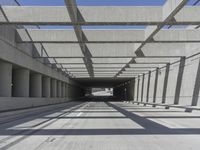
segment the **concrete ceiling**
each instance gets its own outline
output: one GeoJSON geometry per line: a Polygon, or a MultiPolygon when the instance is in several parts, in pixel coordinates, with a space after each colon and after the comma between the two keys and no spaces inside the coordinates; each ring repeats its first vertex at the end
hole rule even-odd
{"type": "Polygon", "coordinates": [[[86,85],[93,85],[97,83],[111,85],[116,84],[145,73],[165,66],[170,63],[178,61],[182,58],[198,52],[196,48],[199,44],[200,40],[200,30],[195,28],[174,28],[170,29],[171,26],[179,25],[183,26],[188,25],[200,25],[200,6],[185,6],[188,0],[167,0],[163,6],[86,6],[77,6],[76,0],[65,0],[66,6],[17,6],[1,6],[0,17],[0,24],[30,25],[71,25],[70,29],[32,29],[25,27],[16,30],[16,42],[20,43],[33,43],[37,47],[38,55],[34,58],[46,59],[45,63],[57,67],[67,74],[71,78],[75,78],[86,85]],[[81,27],[84,25],[90,25],[94,26],[99,25],[124,25],[124,29],[85,29],[81,27]],[[143,25],[144,29],[127,29],[125,25],[143,25]]]}

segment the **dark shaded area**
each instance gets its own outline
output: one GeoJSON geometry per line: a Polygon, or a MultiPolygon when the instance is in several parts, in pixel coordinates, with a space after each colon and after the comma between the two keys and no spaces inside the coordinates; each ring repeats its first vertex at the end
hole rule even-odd
{"type": "Polygon", "coordinates": [[[106,78],[108,79],[104,78],[99,78],[87,79],[81,78],[83,79],[75,79],[75,81],[76,81],[82,85],[84,86],[91,87],[113,87],[120,84],[130,80],[131,79],[125,78],[108,78],[110,79],[106,78]]]}
{"type": "MultiPolygon", "coordinates": [[[[200,134],[200,128],[198,129],[189,128],[185,129],[177,129],[163,130],[159,130],[141,129],[51,129],[33,130],[30,129],[26,130],[22,130],[25,131],[20,134],[16,134],[19,135],[26,135],[24,136],[33,135],[64,135],[68,136],[73,135],[83,135],[81,136],[88,135],[155,135],[159,134],[172,135],[182,135],[184,134],[189,135],[194,134],[192,135],[200,134]]],[[[20,131],[18,130],[13,130],[11,129],[4,132],[1,132],[1,135],[13,135],[16,131],[20,131]]]]}
{"type": "Polygon", "coordinates": [[[118,100],[118,102],[122,100],[117,97],[113,96],[86,96],[78,99],[76,100],[78,101],[86,101],[97,102],[108,101],[117,102],[118,100]]]}

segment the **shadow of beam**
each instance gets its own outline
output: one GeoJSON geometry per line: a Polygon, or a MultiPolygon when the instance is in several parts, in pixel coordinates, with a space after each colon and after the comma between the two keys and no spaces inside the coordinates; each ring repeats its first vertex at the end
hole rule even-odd
{"type": "Polygon", "coordinates": [[[73,117],[69,116],[70,117],[58,117],[60,118],[56,117],[41,117],[43,118],[50,119],[48,118],[54,119],[58,119],[56,118],[61,119],[126,119],[126,117],[120,116],[77,116],[73,117]]]}
{"type": "MultiPolygon", "coordinates": [[[[67,136],[74,135],[159,135],[163,134],[168,135],[181,135],[200,134],[200,128],[196,129],[190,128],[184,129],[180,129],[177,128],[173,129],[163,130],[157,129],[153,129],[155,130],[149,129],[51,129],[33,130],[31,129],[21,130],[24,131],[16,135],[23,135],[27,136],[31,133],[34,133],[30,135],[69,135],[67,136]]],[[[0,133],[2,137],[3,136],[12,135],[16,134],[17,130],[8,129],[0,133]]]]}
{"type": "Polygon", "coordinates": [[[126,110],[111,103],[107,102],[105,102],[108,106],[112,107],[128,118],[132,120],[134,122],[135,122],[146,129],[150,129],[163,130],[168,130],[169,128],[157,123],[142,117],[140,117],[140,116],[126,110]]]}
{"type": "Polygon", "coordinates": [[[182,118],[186,119],[195,118],[200,118],[200,116],[146,116],[143,118],[162,118],[160,119],[165,118],[170,118],[168,119],[173,118],[178,118],[176,119],[182,118]]]}

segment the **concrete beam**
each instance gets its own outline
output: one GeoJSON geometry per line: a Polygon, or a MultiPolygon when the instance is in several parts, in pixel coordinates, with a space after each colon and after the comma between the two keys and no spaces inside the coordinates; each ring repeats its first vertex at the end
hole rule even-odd
{"type": "MultiPolygon", "coordinates": [[[[177,4],[180,4],[181,0],[171,1],[173,0],[168,0],[164,6],[151,7],[153,6],[145,6],[141,7],[133,6],[126,7],[120,6],[119,7],[105,6],[97,7],[99,6],[79,6],[78,8],[80,12],[85,20],[85,22],[80,22],[82,21],[77,22],[71,21],[68,13],[66,7],[62,6],[56,6],[52,7],[48,6],[39,6],[41,7],[33,6],[2,6],[3,12],[0,13],[1,17],[0,18],[0,24],[10,24],[33,25],[91,25],[157,25],[162,24],[163,20],[168,17],[170,13],[175,8],[179,8],[177,4]],[[3,14],[3,13],[5,13],[5,18],[3,14]]],[[[176,22],[170,21],[165,24],[179,25],[188,24],[195,25],[199,24],[199,20],[200,20],[198,15],[200,11],[199,5],[194,7],[188,6],[183,8],[175,17],[176,22]],[[191,18],[191,14],[195,16],[191,18]]]]}

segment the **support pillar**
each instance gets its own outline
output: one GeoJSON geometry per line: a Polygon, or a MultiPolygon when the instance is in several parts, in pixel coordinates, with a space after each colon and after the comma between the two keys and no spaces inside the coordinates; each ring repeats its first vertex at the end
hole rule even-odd
{"type": "Polygon", "coordinates": [[[65,98],[68,98],[68,84],[66,82],[65,87],[65,98]]]}
{"type": "Polygon", "coordinates": [[[169,73],[170,68],[170,64],[168,63],[166,66],[165,76],[164,81],[163,89],[162,100],[163,105],[166,101],[166,96],[168,83],[169,73]]]}
{"type": "Polygon", "coordinates": [[[139,86],[140,80],[140,76],[138,76],[137,87],[137,101],[139,101],[139,86]]]}
{"type": "Polygon", "coordinates": [[[0,97],[11,97],[12,95],[12,64],[2,61],[0,61],[0,97]]]}
{"type": "Polygon", "coordinates": [[[30,97],[42,97],[42,75],[37,73],[33,73],[32,75],[31,73],[30,80],[30,97]]]}
{"type": "Polygon", "coordinates": [[[179,104],[180,94],[182,82],[183,75],[185,66],[185,57],[181,57],[179,68],[177,79],[176,89],[175,93],[174,104],[179,104]]]}
{"type": "Polygon", "coordinates": [[[44,97],[49,98],[51,95],[50,96],[51,92],[51,88],[50,84],[51,86],[50,77],[42,77],[42,97],[44,97]]]}
{"type": "Polygon", "coordinates": [[[143,97],[144,85],[144,81],[145,75],[144,73],[142,77],[142,81],[141,94],[141,102],[143,102],[143,97]]]}
{"type": "Polygon", "coordinates": [[[147,90],[146,98],[146,102],[150,101],[149,100],[149,91],[150,87],[151,75],[151,71],[149,71],[148,76],[147,90]]]}
{"type": "Polygon", "coordinates": [[[16,69],[14,70],[13,71],[13,97],[29,97],[29,92],[30,72],[28,69],[16,69]]]}
{"type": "Polygon", "coordinates": [[[158,78],[159,68],[157,68],[156,71],[156,73],[154,85],[154,90],[153,99],[153,103],[156,103],[157,90],[158,78]]]}
{"type": "Polygon", "coordinates": [[[51,97],[55,98],[56,96],[57,98],[57,80],[53,79],[51,79],[51,97]]]}
{"type": "Polygon", "coordinates": [[[60,98],[61,98],[61,92],[62,94],[61,85],[61,81],[57,81],[57,97],[60,98]]]}
{"type": "Polygon", "coordinates": [[[199,63],[196,75],[195,85],[194,88],[193,93],[191,106],[197,106],[199,97],[200,85],[200,61],[199,59],[199,63]]]}
{"type": "Polygon", "coordinates": [[[62,98],[65,98],[65,84],[66,83],[62,82],[62,98]]]}
{"type": "Polygon", "coordinates": [[[135,78],[131,80],[130,83],[130,91],[131,93],[130,92],[131,96],[131,100],[133,101],[135,97],[135,78]]]}

